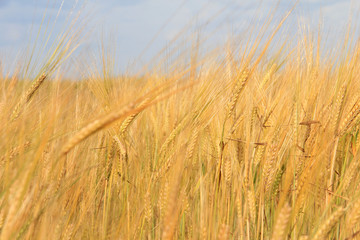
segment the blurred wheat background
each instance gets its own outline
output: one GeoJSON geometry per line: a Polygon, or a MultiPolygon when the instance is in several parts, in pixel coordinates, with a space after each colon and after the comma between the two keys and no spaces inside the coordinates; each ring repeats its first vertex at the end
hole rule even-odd
{"type": "Polygon", "coordinates": [[[79,69],[83,80],[73,79],[65,74],[62,66],[83,40],[82,24],[77,20],[51,45],[44,62],[34,61],[32,55],[12,72],[2,69],[0,83],[0,238],[5,239],[360,239],[360,178],[358,174],[360,163],[360,42],[350,33],[342,38],[341,47],[326,53],[320,51],[322,40],[317,33],[303,33],[298,40],[290,42],[280,32],[292,10],[288,9],[277,22],[271,18],[263,25],[273,27],[269,35],[263,31],[252,33],[253,40],[241,45],[235,37],[222,46],[202,51],[200,35],[191,35],[189,47],[177,47],[158,58],[157,63],[138,74],[128,75],[112,75],[112,60],[105,48],[101,51],[101,66],[79,69]]]}

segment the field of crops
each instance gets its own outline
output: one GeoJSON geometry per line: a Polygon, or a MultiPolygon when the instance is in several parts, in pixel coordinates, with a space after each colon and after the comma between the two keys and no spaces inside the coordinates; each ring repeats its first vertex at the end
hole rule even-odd
{"type": "Polygon", "coordinates": [[[60,38],[43,65],[31,69],[26,61],[11,73],[6,69],[1,70],[0,83],[0,235],[2,240],[13,239],[307,239],[360,239],[360,134],[360,42],[346,36],[340,48],[326,54],[320,51],[321,39],[315,35],[303,34],[298,42],[273,42],[284,21],[275,25],[272,33],[261,39],[261,32],[252,43],[241,45],[234,41],[214,50],[199,53],[199,45],[194,44],[188,49],[189,55],[180,55],[170,64],[165,60],[140,74],[115,76],[109,69],[111,64],[103,55],[104,65],[81,80],[65,77],[61,65],[71,55],[78,44],[79,36],[68,31],[60,38]]]}

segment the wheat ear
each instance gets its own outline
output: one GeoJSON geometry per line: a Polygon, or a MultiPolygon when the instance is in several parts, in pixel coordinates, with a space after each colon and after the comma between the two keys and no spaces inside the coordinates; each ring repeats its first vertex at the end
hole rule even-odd
{"type": "Polygon", "coordinates": [[[350,111],[346,116],[344,120],[342,122],[339,129],[338,134],[340,136],[341,136],[346,133],[347,130],[350,129],[355,121],[354,121],[358,116],[360,112],[360,97],[356,103],[355,103],[350,111]]]}
{"type": "Polygon", "coordinates": [[[348,215],[349,217],[347,222],[347,226],[349,229],[353,229],[358,222],[359,224],[360,216],[360,199],[358,199],[355,203],[349,215],[348,215]]]}
{"type": "Polygon", "coordinates": [[[218,235],[218,240],[225,240],[229,239],[229,233],[230,227],[228,225],[224,224],[223,223],[220,227],[218,235]]]}
{"type": "Polygon", "coordinates": [[[76,134],[71,138],[68,141],[64,146],[61,152],[61,155],[65,155],[74,147],[79,143],[91,135],[105,127],[118,120],[127,116],[131,115],[140,110],[141,109],[135,109],[134,111],[133,107],[127,107],[123,109],[122,110],[111,113],[90,123],[86,126],[84,127],[76,134]]]}
{"type": "Polygon", "coordinates": [[[317,231],[312,239],[315,240],[319,240],[326,239],[327,236],[334,226],[342,216],[345,212],[345,209],[342,207],[340,207],[323,223],[317,231]]]}
{"type": "Polygon", "coordinates": [[[250,190],[247,191],[247,196],[249,211],[250,219],[252,224],[255,224],[256,220],[256,205],[254,193],[250,190]]]}
{"type": "Polygon", "coordinates": [[[277,218],[275,226],[273,231],[272,240],[280,240],[285,239],[285,231],[288,224],[291,212],[291,208],[287,202],[282,208],[277,218]]]}
{"type": "Polygon", "coordinates": [[[229,102],[227,107],[228,107],[227,119],[229,119],[234,111],[236,103],[237,102],[241,92],[242,92],[247,82],[249,76],[249,72],[248,70],[244,70],[241,74],[239,79],[236,84],[229,102]]]}
{"type": "Polygon", "coordinates": [[[30,87],[26,92],[21,98],[15,107],[11,115],[11,121],[15,120],[19,116],[21,108],[23,107],[23,105],[30,101],[30,100],[34,94],[39,88],[45,80],[47,77],[47,75],[46,74],[42,74],[30,87]]]}
{"type": "MultiPolygon", "coordinates": [[[[116,121],[126,117],[140,112],[150,106],[156,103],[166,99],[173,95],[177,92],[182,91],[194,85],[194,82],[186,85],[178,88],[174,90],[170,91],[163,96],[159,97],[148,103],[138,107],[134,107],[134,104],[131,104],[118,111],[115,111],[105,116],[101,117],[90,123],[84,127],[76,134],[71,138],[68,141],[64,146],[61,152],[61,155],[65,155],[73,148],[79,143],[91,135],[104,128],[116,121]]],[[[136,103],[145,98],[143,97],[136,101],[136,103]]]]}
{"type": "MultiPolygon", "coordinates": [[[[123,135],[126,131],[135,118],[135,117],[141,112],[139,111],[125,118],[125,119],[122,123],[120,127],[120,135],[123,135]]],[[[149,103],[151,99],[150,98],[146,98],[145,100],[140,103],[138,107],[140,107],[144,106],[149,103]]]]}
{"type": "Polygon", "coordinates": [[[333,110],[332,115],[331,130],[336,133],[338,128],[341,112],[343,105],[346,92],[346,85],[343,85],[340,89],[336,98],[336,99],[333,110]]]}

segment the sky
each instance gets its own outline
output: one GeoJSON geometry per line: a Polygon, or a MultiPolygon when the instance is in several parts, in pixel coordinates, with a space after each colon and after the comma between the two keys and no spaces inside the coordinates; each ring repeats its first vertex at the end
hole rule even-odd
{"type": "MultiPolygon", "coordinates": [[[[201,33],[215,36],[210,44],[221,41],[225,41],[227,35],[233,32],[240,33],[252,25],[260,25],[267,19],[268,13],[278,5],[275,21],[281,18],[296,2],[292,0],[283,0],[279,2],[275,0],[63,0],[0,0],[0,60],[10,68],[18,60],[40,28],[46,21],[52,24],[45,34],[52,33],[52,39],[65,28],[67,22],[80,11],[86,22],[85,31],[90,33],[82,41],[82,48],[92,51],[95,56],[98,52],[102,41],[113,49],[117,67],[121,72],[133,64],[142,65],[147,63],[183,29],[200,29],[201,33]]],[[[323,32],[331,39],[343,32],[349,20],[349,16],[356,16],[360,7],[360,0],[300,0],[290,18],[286,28],[290,32],[295,32],[302,23],[315,30],[321,22],[323,32]]],[[[352,20],[356,24],[358,20],[352,20]]]]}

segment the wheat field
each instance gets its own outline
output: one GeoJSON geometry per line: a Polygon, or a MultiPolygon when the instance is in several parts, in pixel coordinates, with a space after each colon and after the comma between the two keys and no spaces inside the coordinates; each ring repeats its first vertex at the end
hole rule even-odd
{"type": "Polygon", "coordinates": [[[275,239],[360,239],[360,178],[358,174],[360,163],[360,42],[345,36],[342,47],[327,55],[319,51],[321,40],[307,33],[289,47],[286,39],[273,45],[273,39],[287,18],[286,14],[266,39],[256,38],[255,43],[237,48],[237,41],[197,55],[198,45],[186,49],[191,55],[177,56],[170,65],[164,58],[155,66],[139,74],[114,76],[106,67],[108,63],[104,56],[104,67],[94,71],[82,80],[70,79],[61,72],[61,64],[73,53],[79,42],[79,35],[67,31],[54,47],[45,63],[34,70],[29,70],[26,60],[12,75],[2,68],[0,87],[0,239],[275,239]]]}

